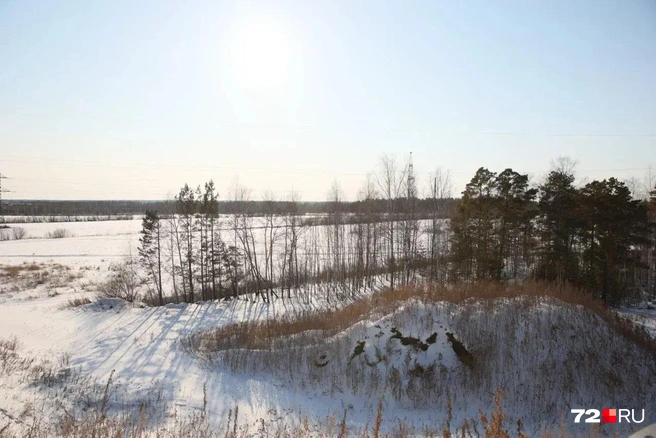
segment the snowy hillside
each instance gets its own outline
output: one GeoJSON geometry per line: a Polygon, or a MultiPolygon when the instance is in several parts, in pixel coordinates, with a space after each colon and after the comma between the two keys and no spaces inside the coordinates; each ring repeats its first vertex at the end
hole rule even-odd
{"type": "MultiPolygon", "coordinates": [[[[557,430],[563,427],[576,436],[590,430],[573,424],[569,409],[614,406],[646,410],[647,421],[656,421],[656,357],[633,329],[584,301],[570,300],[539,284],[516,285],[508,295],[501,286],[469,285],[432,295],[408,288],[386,293],[384,276],[377,279],[373,289],[352,293],[313,293],[303,289],[265,303],[245,297],[237,300],[151,306],[100,297],[99,286],[111,272],[109,265],[137,243],[136,222],[101,224],[107,229],[84,228],[95,224],[69,224],[72,237],[57,239],[40,238],[0,242],[0,432],[0,436],[22,436],[30,430],[40,431],[41,436],[87,436],[81,425],[111,424],[128,436],[146,436],[156,430],[174,436],[196,436],[199,423],[210,436],[262,436],[262,429],[276,437],[279,430],[306,430],[305,436],[335,436],[343,429],[353,436],[364,436],[381,418],[380,431],[392,436],[441,435],[445,428],[462,432],[465,422],[471,436],[484,435],[480,412],[493,412],[497,387],[506,392],[502,401],[508,430],[516,432],[519,419],[527,436],[539,436],[542,429],[557,430]]],[[[656,321],[649,311],[623,311],[650,330],[656,321]]],[[[628,429],[612,424],[599,432],[603,435],[624,434],[628,429]]],[[[32,228],[33,235],[48,231],[32,228]]]]}

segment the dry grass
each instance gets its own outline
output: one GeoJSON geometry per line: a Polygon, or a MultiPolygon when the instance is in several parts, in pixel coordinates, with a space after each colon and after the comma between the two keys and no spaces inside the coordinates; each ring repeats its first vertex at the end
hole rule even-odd
{"type": "MultiPolygon", "coordinates": [[[[506,428],[505,416],[501,402],[503,391],[497,389],[494,411],[488,414],[480,413],[483,431],[479,432],[469,426],[467,420],[453,431],[445,429],[441,432],[430,426],[416,427],[404,421],[397,421],[387,432],[383,432],[381,426],[385,421],[386,413],[383,408],[383,403],[379,403],[373,427],[348,427],[345,412],[340,416],[336,413],[321,420],[312,421],[305,415],[295,424],[282,424],[261,419],[251,424],[238,424],[238,406],[228,412],[226,417],[210,424],[206,411],[184,418],[174,415],[172,425],[164,427],[153,427],[148,425],[150,420],[147,409],[143,406],[134,412],[124,412],[108,416],[105,405],[77,417],[60,405],[59,410],[63,411],[62,420],[54,427],[47,427],[42,419],[36,417],[31,424],[23,423],[13,423],[0,424],[0,438],[43,438],[47,437],[70,438],[84,438],[88,437],[105,438],[144,438],[148,437],[169,438],[191,437],[206,438],[244,438],[259,437],[282,438],[328,438],[332,437],[347,438],[407,438],[414,437],[437,438],[465,437],[498,438],[529,438],[528,434],[521,432],[512,435],[506,428]]],[[[563,423],[557,431],[542,431],[532,436],[538,438],[572,438],[576,436],[566,431],[566,427],[563,423]]],[[[599,438],[603,436],[600,429],[596,428],[583,435],[587,438],[599,438]]],[[[103,400],[107,399],[108,389],[112,383],[110,378],[106,386],[103,400]]],[[[387,418],[390,423],[395,420],[387,418]]]]}
{"type": "Polygon", "coordinates": [[[617,314],[614,310],[587,293],[568,285],[557,285],[534,282],[515,283],[510,285],[496,282],[475,282],[450,285],[435,284],[431,283],[414,285],[393,290],[387,289],[375,293],[336,310],[308,313],[269,320],[256,322],[250,321],[229,325],[195,335],[190,341],[197,348],[207,351],[219,351],[232,348],[261,349],[268,349],[278,340],[303,333],[316,332],[316,338],[323,338],[337,334],[365,319],[389,314],[396,310],[404,303],[412,299],[418,300],[426,304],[441,302],[448,302],[456,304],[475,301],[493,305],[494,301],[500,299],[521,299],[528,306],[545,297],[554,298],[566,303],[584,307],[600,317],[624,337],[652,353],[656,352],[656,341],[641,327],[617,314]]]}
{"type": "MultiPolygon", "coordinates": [[[[567,405],[612,399],[627,400],[631,398],[649,404],[653,398],[647,388],[655,382],[649,374],[656,364],[655,343],[646,332],[589,295],[571,287],[533,283],[510,285],[494,283],[463,283],[454,285],[420,285],[394,290],[384,290],[339,309],[273,320],[234,324],[194,335],[189,345],[203,358],[234,372],[250,374],[269,373],[294,386],[337,396],[346,392],[362,398],[374,412],[381,390],[392,405],[405,409],[420,409],[443,413],[449,410],[449,392],[453,400],[452,410],[458,417],[454,422],[440,427],[439,431],[451,431],[451,425],[463,421],[462,413],[473,398],[485,393],[493,394],[497,386],[506,388],[510,405],[506,408],[514,420],[521,418],[540,419],[555,428],[567,405]],[[380,328],[383,341],[392,331],[391,327],[412,327],[411,335],[423,340],[439,329],[449,330],[475,359],[475,366],[442,365],[441,352],[429,366],[415,367],[413,350],[401,342],[389,344],[375,341],[371,327],[380,328]],[[376,351],[354,357],[367,334],[376,351]],[[612,364],[632,369],[630,374],[616,375],[612,364]],[[604,353],[591,345],[602,338],[609,348],[604,353]],[[604,389],[600,393],[598,375],[606,376],[604,389]]],[[[477,417],[468,424],[473,436],[485,436],[482,419],[477,417]]],[[[498,416],[488,415],[491,436],[500,431],[498,416]]],[[[525,432],[519,424],[512,435],[525,432]]],[[[461,363],[465,362],[451,346],[461,363]]]]}
{"type": "MultiPolygon", "coordinates": [[[[375,415],[364,428],[348,424],[345,410],[334,414],[329,418],[312,422],[305,417],[296,424],[257,423],[237,425],[237,409],[223,418],[212,418],[212,424],[205,412],[188,418],[174,418],[174,424],[165,427],[151,426],[149,414],[144,408],[108,415],[107,408],[108,383],[102,395],[102,403],[82,414],[69,411],[62,406],[61,422],[54,428],[44,426],[46,420],[36,418],[26,430],[18,424],[5,424],[0,417],[0,438],[29,437],[112,437],[137,438],[150,436],[167,437],[227,437],[236,438],[257,436],[280,437],[360,437],[401,438],[413,436],[438,437],[458,437],[483,436],[487,438],[527,437],[550,438],[568,438],[576,436],[569,432],[564,421],[558,429],[546,430],[530,435],[518,424],[516,428],[508,420],[502,406],[503,392],[497,392],[491,412],[479,415],[478,419],[465,420],[459,427],[452,426],[450,397],[447,391],[448,407],[436,412],[436,419],[446,413],[447,424],[432,424],[419,427],[394,418],[393,411],[384,411],[381,397],[375,415]]],[[[426,303],[448,302],[453,303],[478,302],[483,307],[500,298],[518,299],[528,307],[541,298],[549,297],[590,310],[604,320],[620,334],[649,349],[654,344],[645,334],[602,303],[573,288],[535,283],[508,285],[493,283],[470,283],[449,286],[433,285],[420,285],[394,290],[385,290],[336,310],[320,313],[310,313],[291,319],[233,325],[199,335],[196,340],[202,347],[213,351],[232,348],[269,349],[274,341],[313,331],[321,338],[340,332],[361,321],[377,315],[388,315],[412,299],[426,303]]],[[[37,363],[22,366],[16,353],[18,346],[15,340],[0,342],[0,369],[14,370],[26,368],[33,369],[31,378],[41,385],[53,385],[65,378],[56,368],[37,363]]],[[[602,437],[601,430],[591,429],[587,436],[591,438],[602,437]]]]}
{"type": "Polygon", "coordinates": [[[29,264],[27,263],[17,265],[4,265],[0,266],[0,277],[17,278],[24,271],[33,272],[41,270],[42,266],[38,264],[34,263],[29,264]]]}
{"type": "Polygon", "coordinates": [[[17,338],[15,337],[9,339],[0,339],[0,370],[3,372],[9,372],[8,369],[15,364],[15,362],[18,358],[18,353],[17,353],[19,345],[17,338]]]}
{"type": "MultiPolygon", "coordinates": [[[[26,262],[19,265],[0,265],[0,282],[13,288],[16,292],[34,289],[40,286],[45,286],[51,288],[55,288],[66,287],[76,280],[82,277],[82,273],[72,271],[71,267],[55,263],[51,264],[46,264],[28,263],[26,262]]],[[[57,295],[53,291],[49,291],[48,295],[51,296],[57,295]]]]}
{"type": "MultiPolygon", "coordinates": [[[[501,405],[501,400],[505,395],[503,391],[498,388],[495,397],[494,396],[495,410],[489,415],[490,419],[480,411],[480,418],[484,428],[486,437],[493,438],[510,438],[510,434],[504,427],[505,414],[501,405]]],[[[523,438],[522,433],[519,438],[523,438]]]]}
{"type": "MultiPolygon", "coordinates": [[[[488,413],[479,412],[480,421],[464,420],[460,426],[452,427],[451,422],[452,415],[450,403],[447,407],[447,421],[442,427],[438,424],[415,425],[394,417],[394,410],[386,410],[383,395],[379,398],[374,415],[364,427],[357,424],[348,424],[346,411],[336,412],[328,417],[311,420],[306,414],[294,422],[278,421],[279,413],[274,410],[270,412],[270,418],[263,418],[249,424],[239,420],[239,407],[224,414],[222,418],[214,418],[208,414],[206,401],[200,413],[184,417],[174,413],[166,426],[156,426],[158,409],[144,404],[116,411],[110,410],[110,404],[118,401],[113,391],[114,385],[112,375],[105,383],[97,386],[83,380],[79,397],[83,399],[98,399],[90,408],[77,411],[58,399],[54,401],[56,410],[48,412],[35,409],[34,405],[26,406],[24,414],[18,417],[0,417],[0,438],[15,438],[22,437],[35,438],[58,437],[62,438],[111,437],[134,438],[157,437],[245,438],[265,436],[275,438],[327,438],[331,437],[392,438],[429,437],[433,438],[462,437],[508,438],[514,436],[521,438],[532,436],[539,438],[574,438],[562,421],[558,429],[541,431],[529,436],[518,424],[517,433],[511,433],[512,426],[508,422],[501,402],[505,393],[498,389],[494,399],[493,410],[488,413]]],[[[20,345],[16,339],[0,340],[0,363],[12,364],[14,372],[23,372],[36,387],[58,387],[70,394],[77,376],[69,372],[69,356],[60,357],[57,364],[47,361],[36,362],[32,359],[19,357],[20,345]]],[[[600,429],[591,429],[585,437],[598,438],[602,436],[600,429]]],[[[72,403],[81,407],[85,404],[72,403]]]]}
{"type": "Polygon", "coordinates": [[[75,297],[77,298],[70,299],[69,298],[67,307],[70,308],[74,308],[89,304],[93,303],[92,302],[89,298],[85,297],[75,297]]]}

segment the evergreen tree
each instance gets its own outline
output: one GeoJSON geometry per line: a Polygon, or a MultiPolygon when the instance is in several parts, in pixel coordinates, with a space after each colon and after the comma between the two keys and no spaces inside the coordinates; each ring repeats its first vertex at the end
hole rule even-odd
{"type": "Polygon", "coordinates": [[[458,277],[482,279],[500,277],[501,266],[494,238],[495,208],[496,174],[481,166],[467,185],[455,214],[451,221],[453,235],[452,242],[452,254],[458,277]]]}
{"type": "Polygon", "coordinates": [[[539,187],[540,235],[542,246],[542,250],[538,276],[549,281],[578,281],[578,260],[574,248],[579,222],[576,212],[577,208],[577,191],[573,184],[575,177],[570,171],[556,170],[549,173],[547,181],[539,187]]]}
{"type": "Polygon", "coordinates": [[[194,298],[194,267],[196,255],[196,251],[194,247],[195,237],[194,216],[197,209],[196,201],[194,192],[186,183],[176,197],[176,209],[180,219],[181,242],[183,259],[183,266],[181,266],[181,273],[188,286],[188,293],[187,302],[193,302],[194,298]]]}
{"type": "Polygon", "coordinates": [[[243,255],[237,246],[232,245],[226,246],[224,242],[221,241],[218,246],[219,248],[218,253],[223,270],[226,274],[227,280],[231,287],[233,296],[237,297],[239,290],[239,282],[243,280],[245,276],[242,260],[243,255]]]}
{"type": "Polygon", "coordinates": [[[647,207],[642,201],[632,199],[630,189],[622,182],[611,178],[603,181],[593,181],[581,189],[579,210],[581,229],[581,234],[584,247],[583,256],[585,267],[584,286],[592,290],[601,292],[601,298],[606,302],[618,301],[628,289],[633,286],[631,278],[625,275],[629,266],[639,263],[634,247],[647,243],[647,207]]]}
{"type": "Polygon", "coordinates": [[[517,278],[518,272],[519,256],[526,253],[526,246],[531,238],[533,221],[537,211],[533,205],[538,190],[529,188],[529,180],[528,175],[522,175],[509,168],[500,173],[496,179],[497,197],[497,210],[499,218],[498,229],[498,253],[497,260],[505,266],[510,260],[512,264],[512,276],[517,278]]]}
{"type": "Polygon", "coordinates": [[[651,295],[652,298],[656,299],[656,185],[650,193],[648,204],[648,232],[651,242],[646,252],[647,252],[646,262],[649,270],[647,278],[647,289],[651,295]]]}
{"type": "Polygon", "coordinates": [[[536,194],[536,189],[529,189],[528,176],[519,174],[511,169],[506,169],[499,175],[484,168],[480,168],[467,186],[451,224],[453,233],[452,243],[453,259],[464,278],[489,279],[501,279],[508,270],[508,263],[512,264],[512,275],[517,276],[519,255],[524,247],[522,243],[532,229],[532,222],[536,212],[533,204],[536,194]]]}
{"type": "Polygon", "coordinates": [[[138,249],[141,265],[145,268],[157,291],[160,305],[164,305],[162,286],[161,241],[161,224],[160,219],[156,211],[151,210],[147,210],[142,220],[142,225],[141,236],[139,240],[140,244],[138,249]]]}
{"type": "Polygon", "coordinates": [[[213,180],[205,184],[205,189],[202,199],[202,209],[206,217],[206,238],[208,270],[208,275],[211,280],[212,298],[217,299],[222,288],[221,281],[221,272],[220,253],[222,241],[221,240],[220,231],[217,226],[219,216],[218,197],[213,180]]]}

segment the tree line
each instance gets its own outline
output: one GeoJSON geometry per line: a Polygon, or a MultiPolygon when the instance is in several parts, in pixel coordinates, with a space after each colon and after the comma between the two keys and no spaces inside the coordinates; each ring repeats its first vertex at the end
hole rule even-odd
{"type": "Polygon", "coordinates": [[[656,296],[655,274],[656,188],[650,193],[649,200],[633,199],[627,184],[614,178],[592,181],[580,187],[574,186],[575,178],[572,168],[561,167],[551,171],[543,182],[533,187],[529,183],[529,178],[510,169],[497,173],[481,167],[467,186],[451,221],[453,277],[457,279],[509,279],[516,280],[531,277],[550,282],[567,282],[588,290],[608,303],[617,303],[629,298],[644,296],[656,296]]]}
{"type": "MultiPolygon", "coordinates": [[[[3,206],[4,214],[8,216],[19,216],[49,218],[49,222],[64,221],[75,221],[82,217],[93,217],[102,220],[118,218],[122,220],[129,219],[131,215],[141,216],[145,210],[164,211],[168,208],[169,200],[158,201],[126,200],[122,201],[108,200],[3,200],[3,206]]],[[[238,214],[248,212],[256,215],[264,213],[273,206],[277,214],[287,214],[294,210],[297,214],[314,215],[324,215],[328,213],[330,206],[326,201],[306,201],[292,202],[282,199],[274,200],[268,203],[262,200],[252,199],[247,201],[225,200],[219,200],[218,205],[222,214],[238,214]]],[[[348,213],[360,213],[365,207],[360,199],[349,202],[343,200],[343,210],[348,213]]],[[[454,211],[457,200],[453,198],[447,198],[440,201],[443,205],[441,212],[443,218],[447,218],[454,211]]],[[[427,215],[431,213],[432,207],[427,199],[419,199],[417,206],[419,214],[427,215]]],[[[381,212],[385,210],[385,203],[381,200],[375,200],[365,208],[374,208],[381,212]]],[[[40,218],[34,222],[47,221],[40,218]]]]}
{"type": "Polygon", "coordinates": [[[635,200],[625,182],[610,178],[576,187],[573,168],[564,165],[553,169],[542,182],[532,182],[528,176],[507,168],[499,173],[481,167],[473,176],[454,209],[446,200],[452,200],[449,174],[438,169],[426,183],[421,198],[411,166],[383,156],[376,171],[366,178],[355,202],[346,203],[338,181],[331,186],[320,221],[308,221],[297,193],[282,201],[268,193],[255,204],[247,187],[236,185],[228,195],[231,205],[241,205],[241,209],[224,211],[213,181],[197,187],[183,186],[173,200],[163,204],[159,210],[149,209],[143,218],[138,260],[148,275],[150,289],[160,304],[170,299],[189,302],[249,294],[264,301],[285,295],[323,293],[329,301],[372,287],[385,286],[394,288],[418,281],[520,280],[535,278],[549,282],[567,282],[580,286],[610,303],[656,295],[656,187],[648,200],[635,200]]]}

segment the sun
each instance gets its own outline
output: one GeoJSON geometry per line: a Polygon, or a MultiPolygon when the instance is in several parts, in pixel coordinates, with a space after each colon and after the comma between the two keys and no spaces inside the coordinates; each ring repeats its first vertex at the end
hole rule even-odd
{"type": "Polygon", "coordinates": [[[272,88],[281,87],[287,79],[289,67],[289,43],[286,31],[283,26],[270,20],[259,19],[250,21],[236,29],[230,49],[233,73],[237,80],[243,87],[251,89],[272,88]]]}

